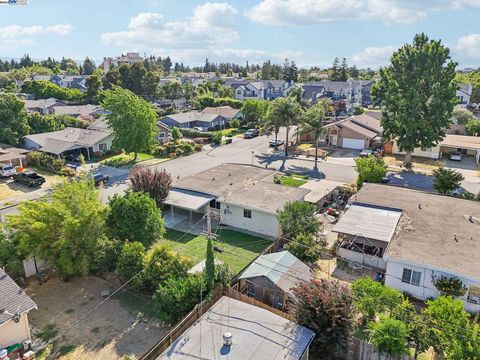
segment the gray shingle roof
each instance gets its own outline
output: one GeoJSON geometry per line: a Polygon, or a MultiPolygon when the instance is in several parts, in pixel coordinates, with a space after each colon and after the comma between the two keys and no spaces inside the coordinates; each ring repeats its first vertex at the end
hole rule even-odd
{"type": "Polygon", "coordinates": [[[219,115],[217,114],[213,114],[195,111],[191,111],[191,112],[180,113],[168,115],[163,118],[164,119],[170,118],[180,124],[198,121],[205,122],[211,122],[215,120],[219,115]]]}
{"type": "Polygon", "coordinates": [[[4,270],[0,268],[0,324],[10,320],[12,316],[8,314],[4,314],[4,311],[8,311],[8,313],[13,314],[18,311],[21,314],[26,313],[33,309],[37,309],[37,305],[33,301],[10,277],[4,270]]]}

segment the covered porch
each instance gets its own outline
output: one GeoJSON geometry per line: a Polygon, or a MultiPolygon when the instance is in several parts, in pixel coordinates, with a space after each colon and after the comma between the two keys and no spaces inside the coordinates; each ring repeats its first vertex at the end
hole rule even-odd
{"type": "Polygon", "coordinates": [[[210,203],[214,202],[215,198],[209,195],[181,189],[174,189],[170,191],[165,203],[164,217],[165,221],[165,226],[174,230],[196,234],[201,234],[208,231],[208,217],[210,217],[212,227],[218,225],[217,214],[214,209],[210,209],[210,203]]]}

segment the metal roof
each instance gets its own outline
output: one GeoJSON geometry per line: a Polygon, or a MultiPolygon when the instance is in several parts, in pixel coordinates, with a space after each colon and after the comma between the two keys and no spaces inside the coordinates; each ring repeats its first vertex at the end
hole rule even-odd
{"type": "Polygon", "coordinates": [[[165,204],[189,210],[197,211],[204,206],[210,203],[210,201],[216,199],[213,196],[191,191],[182,190],[173,188],[170,191],[166,200],[165,199],[165,204]]]}
{"type": "Polygon", "coordinates": [[[21,314],[26,313],[33,309],[37,309],[37,305],[33,301],[10,277],[4,270],[0,268],[0,324],[11,320],[13,314],[17,312],[21,314]],[[5,314],[4,311],[6,311],[10,314],[5,314]]]}
{"type": "Polygon", "coordinates": [[[390,208],[354,202],[348,209],[331,231],[352,235],[358,235],[366,238],[389,242],[391,240],[399,220],[402,213],[402,209],[390,208]]]}
{"type": "Polygon", "coordinates": [[[291,294],[291,289],[300,283],[305,282],[309,282],[311,278],[311,269],[288,251],[283,251],[260,256],[241,274],[240,279],[249,279],[259,277],[265,277],[267,278],[285,292],[291,294]]]}
{"type": "Polygon", "coordinates": [[[224,296],[216,303],[196,322],[181,335],[157,360],[211,359],[250,360],[280,359],[285,360],[299,360],[309,346],[315,334],[314,332],[267,310],[224,296]],[[232,345],[228,347],[224,346],[222,337],[225,332],[230,332],[232,336],[232,345]]]}

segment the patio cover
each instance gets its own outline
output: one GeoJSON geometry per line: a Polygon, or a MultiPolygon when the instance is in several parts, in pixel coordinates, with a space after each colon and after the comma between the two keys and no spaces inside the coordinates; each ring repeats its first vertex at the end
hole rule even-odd
{"type": "Polygon", "coordinates": [[[208,195],[196,192],[178,189],[172,189],[169,194],[164,204],[171,206],[188,210],[197,211],[215,199],[215,197],[208,195]]]}
{"type": "Polygon", "coordinates": [[[398,222],[402,213],[401,209],[390,208],[361,203],[354,202],[336,224],[332,230],[334,232],[352,235],[360,235],[366,238],[388,242],[391,240],[398,222]]]}

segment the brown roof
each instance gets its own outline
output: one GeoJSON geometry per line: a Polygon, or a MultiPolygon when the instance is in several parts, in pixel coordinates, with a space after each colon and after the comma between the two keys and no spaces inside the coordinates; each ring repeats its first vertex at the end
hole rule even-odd
{"type": "Polygon", "coordinates": [[[358,125],[359,125],[377,133],[377,135],[381,135],[383,132],[383,128],[379,119],[379,117],[372,116],[372,114],[378,114],[373,112],[368,112],[370,113],[365,113],[360,115],[351,117],[350,120],[358,125]]]}
{"type": "Polygon", "coordinates": [[[228,119],[233,118],[241,111],[233,108],[229,106],[221,106],[219,107],[206,107],[202,112],[209,114],[216,114],[224,117],[228,119]]]}
{"type": "Polygon", "coordinates": [[[12,318],[12,314],[18,313],[22,314],[38,307],[29,296],[16,284],[4,270],[0,268],[0,324],[4,323],[12,318]],[[6,314],[3,312],[5,311],[9,312],[6,314]]]}
{"type": "Polygon", "coordinates": [[[359,134],[363,136],[368,139],[372,139],[378,136],[379,135],[375,132],[355,123],[348,119],[344,120],[336,124],[341,128],[346,128],[359,134]]]}
{"type": "Polygon", "coordinates": [[[441,143],[442,146],[455,147],[455,148],[472,149],[476,150],[480,149],[480,137],[460,135],[446,134],[444,139],[441,143]]]}
{"type": "Polygon", "coordinates": [[[385,253],[386,258],[396,259],[437,269],[475,278],[480,278],[480,243],[479,239],[480,227],[480,202],[468,200],[421,191],[393,186],[366,183],[354,197],[355,201],[375,205],[400,208],[403,212],[394,235],[385,253]]]}

